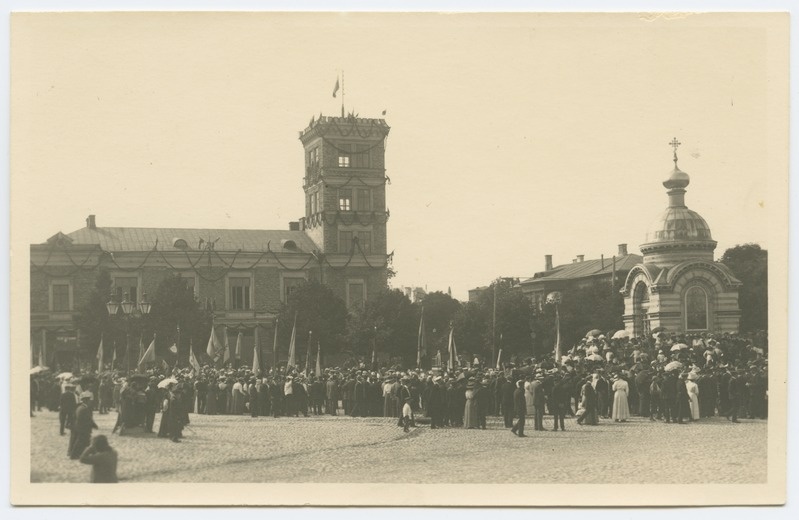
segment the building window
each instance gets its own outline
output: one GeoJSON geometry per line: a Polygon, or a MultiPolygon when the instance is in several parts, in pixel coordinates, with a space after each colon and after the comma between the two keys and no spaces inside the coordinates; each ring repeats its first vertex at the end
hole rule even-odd
{"type": "Polygon", "coordinates": [[[366,299],[366,286],[364,280],[349,280],[347,283],[347,304],[348,308],[357,308],[362,306],[366,299]]]}
{"type": "Polygon", "coordinates": [[[54,283],[51,287],[51,293],[52,303],[51,307],[54,312],[66,312],[70,311],[70,285],[67,283],[54,283]]]}
{"type": "Polygon", "coordinates": [[[367,231],[358,231],[356,234],[360,247],[365,254],[371,254],[371,232],[367,231]]]}
{"type": "Polygon", "coordinates": [[[288,302],[289,297],[301,286],[306,282],[306,278],[292,277],[286,277],[282,279],[283,283],[283,301],[288,302]]]}
{"type": "Polygon", "coordinates": [[[316,193],[312,193],[310,199],[310,214],[314,214],[318,212],[318,194],[316,193]]]}
{"type": "Polygon", "coordinates": [[[686,330],[708,330],[708,299],[707,294],[703,288],[698,286],[694,286],[687,291],[685,297],[686,330]]]}
{"type": "Polygon", "coordinates": [[[350,166],[350,155],[343,152],[339,152],[338,161],[338,167],[341,168],[349,168],[350,166]]]}
{"type": "Polygon", "coordinates": [[[633,310],[634,314],[633,327],[633,334],[636,336],[647,335],[649,328],[648,310],[649,296],[649,291],[645,282],[640,281],[635,285],[633,297],[633,310]]]}
{"type": "Polygon", "coordinates": [[[316,147],[308,151],[308,165],[310,166],[314,166],[318,164],[319,156],[319,151],[318,147],[316,147]]]}
{"type": "Polygon", "coordinates": [[[348,212],[352,210],[352,189],[339,189],[339,210],[348,212]]]}
{"type": "Polygon", "coordinates": [[[338,253],[345,253],[349,252],[352,244],[353,236],[353,231],[340,231],[339,236],[338,253]]]}
{"type": "Polygon", "coordinates": [[[249,277],[245,278],[231,277],[229,279],[230,295],[230,310],[250,310],[251,306],[251,280],[249,277]]]}
{"type": "Polygon", "coordinates": [[[113,280],[115,294],[119,303],[127,296],[128,300],[132,302],[138,302],[138,277],[115,277],[113,280]]]}
{"type": "Polygon", "coordinates": [[[370,145],[354,145],[355,149],[352,158],[354,167],[359,168],[369,168],[370,164],[370,145]]]}
{"type": "Polygon", "coordinates": [[[371,211],[371,194],[370,190],[366,189],[356,189],[357,195],[357,202],[355,208],[358,211],[371,211]]]}

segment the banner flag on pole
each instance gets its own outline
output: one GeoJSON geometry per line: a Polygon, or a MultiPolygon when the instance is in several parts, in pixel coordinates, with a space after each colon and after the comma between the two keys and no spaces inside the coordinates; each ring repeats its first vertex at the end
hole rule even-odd
{"type": "Polygon", "coordinates": [[[290,341],[288,358],[287,365],[287,372],[291,366],[292,367],[296,366],[296,362],[295,358],[296,354],[296,329],[297,313],[295,313],[295,318],[290,341]]]}
{"type": "Polygon", "coordinates": [[[239,332],[237,336],[236,346],[235,351],[235,359],[237,360],[241,359],[242,341],[243,337],[243,333],[239,332]]]}
{"type": "Polygon", "coordinates": [[[498,352],[497,362],[496,366],[496,370],[500,370],[501,366],[502,349],[500,348],[498,352]]]}
{"type": "Polygon", "coordinates": [[[276,318],[274,328],[273,351],[273,362],[272,366],[275,370],[277,368],[278,360],[278,328],[279,322],[276,318]]]}
{"type": "Polygon", "coordinates": [[[153,339],[144,354],[140,360],[138,364],[138,368],[141,369],[142,365],[146,363],[154,363],[157,361],[155,353],[155,334],[153,339]]]}
{"type": "Polygon", "coordinates": [[[261,371],[259,351],[259,346],[256,344],[254,347],[252,371],[256,376],[259,376],[261,371]]]}
{"type": "Polygon", "coordinates": [[[560,352],[560,342],[561,344],[560,336],[559,313],[557,303],[556,306],[555,319],[556,333],[555,356],[555,362],[556,364],[561,361],[560,352]]]}
{"type": "Polygon", "coordinates": [[[426,336],[424,326],[424,308],[422,305],[421,312],[420,321],[418,334],[417,345],[417,368],[421,366],[421,357],[427,354],[426,336]]]}
{"type": "Polygon", "coordinates": [[[225,327],[224,336],[224,345],[223,364],[224,364],[230,361],[230,349],[228,333],[227,326],[225,327]]]}
{"type": "Polygon", "coordinates": [[[138,353],[138,357],[140,360],[143,356],[144,352],[143,339],[143,335],[140,335],[139,349],[138,353]]]}
{"type": "Polygon", "coordinates": [[[111,366],[112,370],[115,368],[116,360],[117,356],[116,349],[116,342],[114,341],[113,345],[113,349],[111,366]]]}
{"type": "Polygon", "coordinates": [[[457,357],[456,351],[453,334],[454,332],[454,328],[451,328],[448,341],[448,352],[449,354],[448,367],[450,370],[454,370],[456,361],[456,355],[457,357]]]}
{"type": "Polygon", "coordinates": [[[193,348],[190,341],[189,363],[191,367],[193,372],[197,375],[201,373],[201,368],[199,363],[194,353],[193,348]]]}
{"type": "Polygon", "coordinates": [[[101,338],[98,349],[97,353],[96,358],[98,361],[98,373],[102,372],[104,367],[103,366],[103,360],[104,354],[103,349],[103,337],[101,333],[101,338]]]}
{"type": "Polygon", "coordinates": [[[309,374],[310,366],[310,346],[312,342],[312,331],[309,331],[309,336],[307,349],[306,356],[306,361],[305,368],[303,372],[303,374],[307,376],[309,374]]]}
{"type": "Polygon", "coordinates": [[[172,346],[170,346],[169,351],[173,354],[177,354],[178,352],[177,344],[175,343],[174,342],[172,346]]]}
{"type": "Polygon", "coordinates": [[[440,350],[437,351],[436,360],[436,366],[441,367],[442,365],[442,355],[440,350]]]}
{"type": "Polygon", "coordinates": [[[322,376],[321,361],[321,347],[319,343],[320,342],[318,342],[316,366],[315,375],[318,378],[322,376]]]}
{"type": "Polygon", "coordinates": [[[222,354],[224,347],[216,336],[214,326],[212,325],[207,347],[206,352],[211,359],[215,362],[219,359],[222,354]]]}
{"type": "Polygon", "coordinates": [[[340,88],[340,85],[338,77],[337,79],[334,88],[332,96],[335,98],[337,97],[337,94],[340,88]]]}

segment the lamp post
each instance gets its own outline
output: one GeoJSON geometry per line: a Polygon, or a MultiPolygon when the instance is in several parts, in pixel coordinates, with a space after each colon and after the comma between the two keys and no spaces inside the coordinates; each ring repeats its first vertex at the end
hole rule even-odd
{"type": "Polygon", "coordinates": [[[120,317],[125,320],[126,338],[126,357],[127,373],[130,374],[130,320],[149,315],[152,305],[147,299],[146,293],[142,293],[142,299],[139,303],[129,300],[126,292],[121,303],[116,302],[112,293],[106,305],[107,311],[112,318],[116,317],[120,317]],[[121,308],[122,312],[121,317],[119,312],[121,308]]]}

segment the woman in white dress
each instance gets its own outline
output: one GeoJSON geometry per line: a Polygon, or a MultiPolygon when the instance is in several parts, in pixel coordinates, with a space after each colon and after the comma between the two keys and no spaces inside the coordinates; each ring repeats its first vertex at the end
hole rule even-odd
{"type": "Polygon", "coordinates": [[[526,380],[524,384],[525,393],[526,409],[526,415],[534,415],[535,410],[534,409],[533,397],[532,392],[532,383],[530,380],[526,380]]]}
{"type": "Polygon", "coordinates": [[[699,402],[699,387],[696,381],[699,378],[695,372],[692,372],[687,375],[686,387],[689,398],[689,405],[692,419],[697,421],[700,417],[699,402]]]}
{"type": "Polygon", "coordinates": [[[614,398],[612,412],[612,418],[617,422],[625,422],[630,416],[628,400],[629,388],[628,382],[616,375],[614,375],[612,389],[614,392],[614,398]]]}

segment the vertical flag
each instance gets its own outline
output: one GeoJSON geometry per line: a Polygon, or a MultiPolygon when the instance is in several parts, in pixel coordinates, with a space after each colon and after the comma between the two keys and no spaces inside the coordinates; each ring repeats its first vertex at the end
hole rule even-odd
{"type": "Polygon", "coordinates": [[[456,354],[455,350],[454,337],[453,339],[454,328],[451,328],[448,341],[448,352],[449,356],[448,365],[448,369],[454,370],[455,366],[455,360],[456,354]]]}
{"type": "Polygon", "coordinates": [[[560,334],[559,313],[558,304],[555,304],[555,319],[556,333],[555,356],[555,363],[559,363],[561,359],[560,352],[560,342],[561,344],[560,334]]]}
{"type": "Polygon", "coordinates": [[[254,347],[253,359],[252,372],[257,376],[259,376],[261,371],[259,350],[260,349],[257,343],[254,347]]]}
{"type": "Polygon", "coordinates": [[[295,358],[296,354],[296,328],[297,314],[295,311],[295,318],[290,341],[288,357],[287,366],[287,372],[291,366],[292,367],[296,366],[296,362],[295,358]]]}
{"type": "Polygon", "coordinates": [[[436,366],[441,367],[442,365],[442,355],[440,350],[437,351],[436,360],[436,366]]]}
{"type": "Polygon", "coordinates": [[[501,366],[501,360],[502,352],[502,348],[500,348],[498,353],[496,366],[496,370],[500,370],[501,366]]]}
{"type": "Polygon", "coordinates": [[[337,94],[340,88],[340,85],[338,77],[337,79],[334,88],[332,96],[335,98],[337,97],[337,94]]]}
{"type": "Polygon", "coordinates": [[[424,326],[424,308],[422,305],[421,312],[420,321],[417,342],[417,368],[421,367],[421,359],[424,354],[425,356],[427,352],[426,340],[426,336],[424,326]]]}
{"type": "Polygon", "coordinates": [[[315,375],[318,379],[322,376],[321,363],[321,347],[318,341],[317,350],[317,355],[316,366],[315,375]]]}
{"type": "Polygon", "coordinates": [[[201,369],[200,365],[194,353],[193,348],[190,341],[189,363],[191,368],[195,375],[197,375],[200,373],[201,369]]]}
{"type": "Polygon", "coordinates": [[[310,346],[312,342],[312,331],[309,331],[308,346],[307,345],[306,359],[305,370],[304,368],[303,374],[307,376],[309,374],[310,364],[310,346]]]}
{"type": "Polygon", "coordinates": [[[113,351],[112,358],[111,367],[112,371],[115,367],[116,363],[117,352],[116,354],[116,343],[114,340],[113,347],[113,351]]]}
{"type": "Polygon", "coordinates": [[[143,335],[144,334],[140,335],[139,349],[138,353],[138,357],[140,360],[143,356],[144,351],[143,340],[143,335]]]}
{"type": "Polygon", "coordinates": [[[104,355],[103,348],[103,337],[101,333],[101,338],[98,349],[97,353],[96,358],[98,361],[98,373],[101,373],[103,370],[103,359],[104,355]]]}
{"type": "Polygon", "coordinates": [[[213,324],[212,325],[211,330],[206,351],[209,357],[215,362],[218,360],[222,353],[224,347],[217,338],[213,324]]]}
{"type": "Polygon", "coordinates": [[[152,363],[156,362],[155,347],[155,336],[154,334],[153,339],[144,354],[141,358],[138,364],[139,371],[142,367],[146,363],[152,363]]]}
{"type": "Polygon", "coordinates": [[[239,332],[237,336],[237,338],[235,350],[235,357],[236,361],[241,359],[242,341],[243,337],[243,333],[239,332]]]}
{"type": "Polygon", "coordinates": [[[230,350],[229,339],[228,334],[227,327],[226,325],[224,333],[224,344],[223,365],[229,362],[231,357],[230,354],[230,350]]]}

